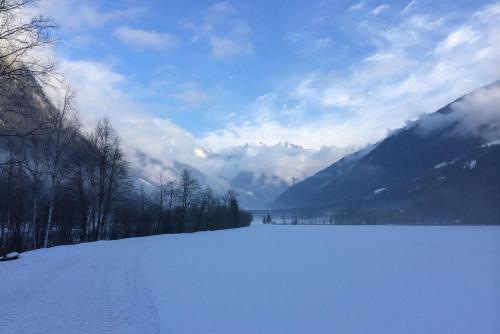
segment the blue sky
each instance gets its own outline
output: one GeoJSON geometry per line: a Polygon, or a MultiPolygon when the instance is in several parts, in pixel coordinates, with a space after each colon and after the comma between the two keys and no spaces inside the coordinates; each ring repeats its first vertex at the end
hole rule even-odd
{"type": "Polygon", "coordinates": [[[39,5],[41,12],[54,17],[60,24],[60,43],[51,55],[60,62],[60,69],[77,91],[81,116],[88,121],[108,114],[128,145],[135,145],[153,156],[176,155],[179,159],[196,165],[203,156],[199,149],[219,151],[249,142],[262,142],[270,146],[284,140],[317,151],[322,147],[359,147],[383,138],[387,133],[426,112],[431,112],[470,91],[500,78],[500,2],[490,1],[348,1],[144,1],[42,0],[39,5]],[[156,141],[161,148],[151,148],[156,141]]]}

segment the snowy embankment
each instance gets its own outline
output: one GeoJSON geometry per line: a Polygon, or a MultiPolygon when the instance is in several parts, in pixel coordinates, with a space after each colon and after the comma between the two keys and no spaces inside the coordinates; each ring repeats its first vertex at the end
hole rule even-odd
{"type": "Polygon", "coordinates": [[[259,225],[235,230],[149,237],[57,247],[24,253],[19,260],[0,263],[0,333],[311,333],[500,333],[500,227],[305,226],[272,226],[259,225]]]}

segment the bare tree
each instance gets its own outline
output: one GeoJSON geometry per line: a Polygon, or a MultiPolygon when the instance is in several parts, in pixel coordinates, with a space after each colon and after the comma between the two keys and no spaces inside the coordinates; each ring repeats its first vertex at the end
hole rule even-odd
{"type": "Polygon", "coordinates": [[[199,205],[197,217],[197,229],[202,230],[203,230],[207,229],[206,222],[204,221],[207,215],[208,215],[212,205],[213,196],[213,192],[211,188],[207,186],[204,190],[200,192],[199,199],[199,205]]]}
{"type": "Polygon", "coordinates": [[[94,178],[95,160],[92,158],[95,152],[94,148],[90,142],[81,134],[77,139],[74,154],[72,158],[73,162],[72,184],[74,184],[79,211],[78,217],[80,228],[79,242],[83,242],[88,241],[91,218],[90,210],[91,200],[93,194],[92,189],[94,178]]]}
{"type": "Polygon", "coordinates": [[[171,180],[166,182],[164,186],[164,190],[166,198],[165,197],[167,209],[166,223],[163,224],[162,231],[164,233],[171,232],[173,227],[173,210],[176,203],[176,199],[178,198],[178,189],[175,181],[171,180]]]}
{"type": "Polygon", "coordinates": [[[49,118],[48,135],[45,141],[45,150],[47,162],[47,171],[50,184],[49,189],[49,210],[43,245],[44,248],[48,247],[49,241],[49,236],[52,226],[52,220],[55,196],[58,187],[63,179],[70,171],[67,159],[71,146],[75,143],[74,139],[79,132],[79,124],[74,111],[73,100],[74,96],[71,90],[67,89],[61,105],[49,118]]]}
{"type": "Polygon", "coordinates": [[[195,196],[200,187],[198,182],[196,178],[194,178],[192,174],[188,169],[184,169],[181,173],[179,181],[179,192],[181,208],[181,212],[180,231],[183,232],[190,229],[186,224],[187,221],[186,216],[188,211],[189,205],[191,205],[195,198],[195,196]]]}
{"type": "Polygon", "coordinates": [[[125,183],[128,176],[128,167],[122,150],[121,150],[119,137],[110,124],[109,119],[105,118],[97,123],[95,128],[91,134],[89,140],[94,149],[94,156],[89,158],[94,159],[93,166],[94,170],[91,174],[93,191],[92,198],[92,206],[93,238],[97,240],[103,237],[106,227],[107,219],[111,208],[111,204],[125,183]]]}
{"type": "Polygon", "coordinates": [[[30,228],[33,241],[33,248],[37,248],[37,243],[38,227],[37,220],[39,201],[39,197],[43,184],[46,173],[43,166],[44,160],[42,142],[40,136],[30,136],[23,141],[23,166],[31,177],[31,181],[32,215],[31,224],[30,228]]]}
{"type": "MultiPolygon", "coordinates": [[[[41,124],[29,119],[34,114],[21,106],[28,104],[23,96],[27,87],[40,91],[40,85],[49,81],[48,77],[54,73],[54,62],[43,58],[37,53],[42,47],[53,44],[55,40],[56,25],[50,18],[31,14],[38,0],[0,0],[0,138],[19,138],[31,136],[39,129],[41,124]]],[[[0,161],[0,166],[15,163],[23,163],[17,156],[14,160],[0,161]]]]}
{"type": "Polygon", "coordinates": [[[158,175],[157,179],[158,197],[157,195],[158,203],[158,218],[156,226],[153,229],[155,233],[159,233],[162,225],[163,219],[163,214],[164,214],[163,210],[165,199],[165,193],[166,189],[165,185],[166,181],[165,177],[161,171],[158,175]]]}
{"type": "Polygon", "coordinates": [[[55,40],[55,32],[57,27],[51,18],[38,15],[29,15],[31,9],[38,0],[0,0],[0,80],[8,79],[30,77],[34,77],[43,81],[47,75],[53,71],[54,67],[53,63],[42,60],[33,53],[38,49],[46,45],[53,44],[55,40]]]}

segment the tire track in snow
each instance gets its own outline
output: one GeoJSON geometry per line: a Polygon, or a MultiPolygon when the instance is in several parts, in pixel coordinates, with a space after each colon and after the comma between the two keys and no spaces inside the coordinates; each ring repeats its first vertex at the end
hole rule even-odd
{"type": "Polygon", "coordinates": [[[99,323],[100,333],[107,334],[113,333],[114,324],[113,317],[113,307],[112,288],[112,284],[111,280],[115,270],[116,272],[115,264],[110,261],[106,265],[106,270],[101,270],[101,275],[97,275],[95,279],[100,279],[99,286],[99,293],[96,295],[100,298],[98,316],[99,323]]]}
{"type": "Polygon", "coordinates": [[[31,309],[31,305],[38,295],[46,291],[46,289],[53,282],[65,273],[71,270],[76,266],[76,262],[66,261],[69,259],[65,259],[53,268],[48,268],[47,271],[50,274],[44,273],[39,273],[39,275],[33,275],[28,282],[19,289],[12,291],[11,293],[0,298],[0,305],[5,305],[7,300],[9,303],[9,308],[0,310],[0,333],[7,332],[9,328],[14,330],[16,332],[20,332],[16,328],[21,320],[17,319],[22,319],[26,317],[25,311],[31,309]],[[12,299],[17,302],[12,303],[12,299]]]}
{"type": "Polygon", "coordinates": [[[160,333],[160,323],[159,316],[146,279],[143,268],[144,253],[151,247],[143,247],[134,255],[133,260],[129,263],[126,288],[130,305],[132,305],[132,309],[129,310],[134,326],[137,326],[137,333],[160,333]]]}
{"type": "Polygon", "coordinates": [[[8,325],[13,324],[16,319],[16,315],[18,311],[19,310],[13,309],[12,308],[8,310],[4,310],[0,311],[0,329],[2,333],[4,329],[6,329],[8,325]]]}

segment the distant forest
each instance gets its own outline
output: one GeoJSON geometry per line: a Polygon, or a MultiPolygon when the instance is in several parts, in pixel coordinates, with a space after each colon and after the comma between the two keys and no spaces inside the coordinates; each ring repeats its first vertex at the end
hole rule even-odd
{"type": "Polygon", "coordinates": [[[263,210],[255,211],[254,214],[262,217],[262,223],[266,224],[285,225],[482,225],[495,224],[495,221],[471,220],[462,221],[446,212],[442,212],[439,208],[433,208],[418,206],[403,208],[305,208],[274,210],[267,211],[263,210]]]}
{"type": "Polygon", "coordinates": [[[231,190],[223,196],[218,196],[208,187],[202,187],[189,170],[183,170],[177,180],[168,180],[160,174],[154,191],[146,191],[134,184],[127,159],[120,145],[120,139],[109,120],[104,118],[96,122],[91,130],[83,130],[74,103],[74,92],[66,87],[59,102],[54,104],[45,97],[43,86],[52,84],[56,76],[54,64],[33,56],[38,48],[54,43],[56,24],[46,17],[22,18],[23,12],[33,1],[29,0],[0,1],[0,121],[0,255],[10,251],[20,251],[63,244],[70,244],[90,241],[169,233],[191,232],[248,226],[252,219],[250,213],[241,210],[235,195],[231,190]]]}

